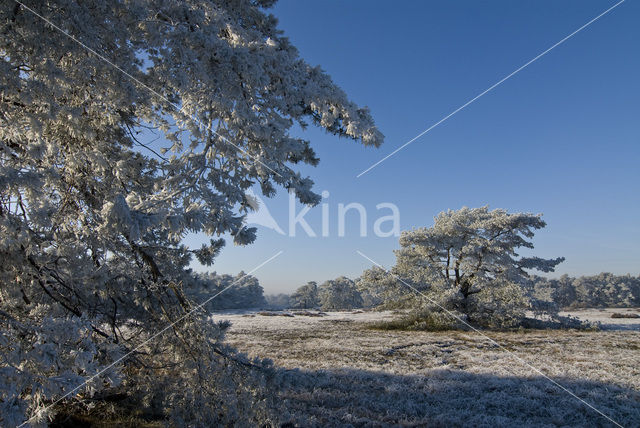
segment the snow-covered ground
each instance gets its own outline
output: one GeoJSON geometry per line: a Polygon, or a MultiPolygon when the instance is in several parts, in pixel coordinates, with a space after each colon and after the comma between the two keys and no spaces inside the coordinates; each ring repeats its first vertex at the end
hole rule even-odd
{"type": "Polygon", "coordinates": [[[602,322],[619,330],[585,331],[540,331],[472,333],[466,332],[424,332],[380,331],[367,328],[368,323],[398,316],[391,312],[329,312],[322,316],[268,316],[255,313],[217,314],[214,319],[229,319],[233,323],[228,336],[229,342],[250,355],[271,358],[282,370],[284,382],[278,391],[286,416],[301,426],[514,426],[635,426],[640,426],[640,346],[639,319],[610,318],[610,314],[625,309],[575,311],[570,314],[583,319],[602,322]]]}
{"type": "Polygon", "coordinates": [[[583,320],[600,323],[602,329],[611,330],[635,330],[640,331],[640,318],[612,318],[613,313],[622,314],[635,314],[640,315],[640,308],[608,308],[606,309],[587,309],[568,312],[562,312],[559,314],[574,316],[583,320]]]}

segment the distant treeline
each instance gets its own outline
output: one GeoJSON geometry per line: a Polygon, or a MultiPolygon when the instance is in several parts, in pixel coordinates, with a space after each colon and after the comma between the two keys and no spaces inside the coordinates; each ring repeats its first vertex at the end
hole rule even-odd
{"type": "Polygon", "coordinates": [[[362,293],[358,290],[354,281],[346,277],[342,276],[335,279],[326,281],[319,286],[315,281],[311,281],[300,287],[291,295],[282,294],[266,296],[269,307],[273,309],[311,309],[334,310],[347,310],[359,308],[375,306],[370,303],[366,293],[362,293]]]}
{"type": "Polygon", "coordinates": [[[192,280],[188,284],[184,284],[184,291],[193,301],[199,304],[211,299],[205,306],[206,310],[236,309],[249,308],[263,308],[268,306],[263,293],[263,288],[259,283],[258,279],[242,272],[235,276],[224,274],[213,273],[200,273],[192,275],[192,280]]]}
{"type": "Polygon", "coordinates": [[[615,275],[611,273],[602,273],[598,275],[574,277],[563,275],[559,278],[552,279],[536,276],[532,277],[534,290],[534,294],[539,297],[554,301],[559,307],[571,309],[593,307],[640,307],[640,276],[622,275],[615,275]]]}
{"type": "MultiPolygon", "coordinates": [[[[237,276],[213,273],[194,274],[190,283],[184,285],[185,293],[196,302],[203,302],[214,295],[219,294],[206,305],[208,310],[255,308],[288,309],[302,309],[319,308],[325,310],[336,310],[378,306],[381,302],[368,293],[357,289],[356,281],[343,277],[328,281],[320,285],[310,282],[300,287],[292,295],[282,294],[265,296],[257,278],[240,272],[237,276]]],[[[594,307],[640,307],[640,276],[622,275],[615,275],[610,272],[592,276],[571,277],[567,275],[552,279],[536,276],[531,276],[532,282],[531,295],[543,302],[553,302],[560,308],[572,309],[594,307]]]]}

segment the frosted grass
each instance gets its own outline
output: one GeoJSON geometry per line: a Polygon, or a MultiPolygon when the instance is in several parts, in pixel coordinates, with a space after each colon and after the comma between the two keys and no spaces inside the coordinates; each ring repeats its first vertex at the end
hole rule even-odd
{"type": "MultiPolygon", "coordinates": [[[[230,344],[251,355],[271,358],[282,371],[283,382],[279,394],[283,404],[283,414],[293,422],[301,425],[406,426],[426,425],[435,426],[615,426],[589,408],[536,374],[482,336],[472,332],[415,332],[370,330],[366,324],[399,316],[391,312],[329,312],[322,316],[267,316],[252,313],[216,314],[215,319],[228,319],[233,322],[228,338],[230,344]]],[[[541,330],[521,332],[490,332],[486,334],[624,426],[640,426],[640,418],[640,319],[611,319],[609,314],[627,309],[573,311],[569,314],[586,320],[602,322],[607,329],[598,332],[541,330]]]]}

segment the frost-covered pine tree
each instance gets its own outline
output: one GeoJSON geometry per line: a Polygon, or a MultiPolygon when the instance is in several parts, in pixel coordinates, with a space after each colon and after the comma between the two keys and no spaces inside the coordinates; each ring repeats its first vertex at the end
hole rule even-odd
{"type": "Polygon", "coordinates": [[[273,196],[277,188],[291,189],[302,203],[315,204],[320,197],[312,191],[312,180],[293,169],[297,163],[318,163],[309,142],[289,135],[292,125],[317,124],[332,133],[376,146],[383,141],[367,110],[354,105],[320,68],[309,66],[277,28],[275,18],[266,12],[273,0],[126,0],[122,1],[24,0],[24,6],[11,0],[0,3],[0,389],[0,426],[17,425],[29,417],[32,424],[45,423],[61,406],[41,410],[73,390],[66,403],[82,403],[114,387],[136,397],[147,409],[158,409],[175,424],[211,425],[265,419],[267,399],[257,393],[263,379],[251,365],[222,344],[225,326],[208,323],[201,310],[187,318],[75,392],[73,388],[188,312],[194,305],[181,291],[191,256],[209,265],[224,243],[218,236],[229,233],[237,245],[253,242],[256,229],[243,227],[243,218],[249,208],[248,189],[257,184],[265,196],[273,196]],[[212,237],[211,244],[198,249],[185,247],[181,239],[189,232],[204,232],[212,237]]]}
{"type": "Polygon", "coordinates": [[[328,280],[321,285],[318,293],[321,306],[323,310],[336,310],[360,308],[363,306],[363,300],[358,290],[354,281],[346,277],[342,276],[333,280],[328,280]]]}
{"type": "Polygon", "coordinates": [[[410,285],[428,297],[433,304],[429,304],[431,311],[440,311],[439,305],[473,324],[488,326],[500,326],[511,325],[521,319],[530,304],[523,285],[530,280],[527,270],[534,269],[550,273],[564,258],[547,260],[536,257],[520,257],[516,251],[520,248],[534,248],[530,240],[534,235],[534,231],[546,225],[541,216],[527,213],[510,213],[501,209],[491,210],[487,207],[465,208],[458,210],[449,210],[438,215],[433,226],[429,228],[425,227],[403,232],[400,238],[401,248],[396,251],[397,262],[392,270],[394,281],[375,268],[362,276],[378,287],[381,281],[394,288],[388,295],[393,296],[399,293],[416,295],[406,284],[410,285]]]}
{"type": "Polygon", "coordinates": [[[290,307],[298,309],[307,309],[319,307],[320,305],[317,282],[311,281],[306,284],[298,288],[290,297],[290,307]]]}

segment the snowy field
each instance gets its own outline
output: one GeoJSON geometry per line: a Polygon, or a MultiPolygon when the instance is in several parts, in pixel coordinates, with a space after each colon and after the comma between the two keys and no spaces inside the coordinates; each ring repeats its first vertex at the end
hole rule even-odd
{"type": "Polygon", "coordinates": [[[228,319],[233,323],[228,336],[229,342],[250,355],[270,358],[284,373],[279,395],[293,425],[300,426],[613,426],[640,427],[640,319],[611,318],[612,312],[625,313],[627,309],[577,311],[569,314],[586,320],[602,322],[602,331],[558,331],[488,332],[484,335],[466,332],[436,332],[377,331],[366,327],[368,323],[397,316],[390,312],[327,313],[321,316],[268,316],[255,313],[215,315],[214,319],[228,319]]]}
{"type": "Polygon", "coordinates": [[[565,315],[574,316],[584,320],[600,323],[603,330],[633,330],[640,331],[640,318],[612,318],[612,314],[635,314],[640,315],[640,308],[610,308],[606,309],[589,309],[570,312],[561,312],[560,315],[565,315]]]}

